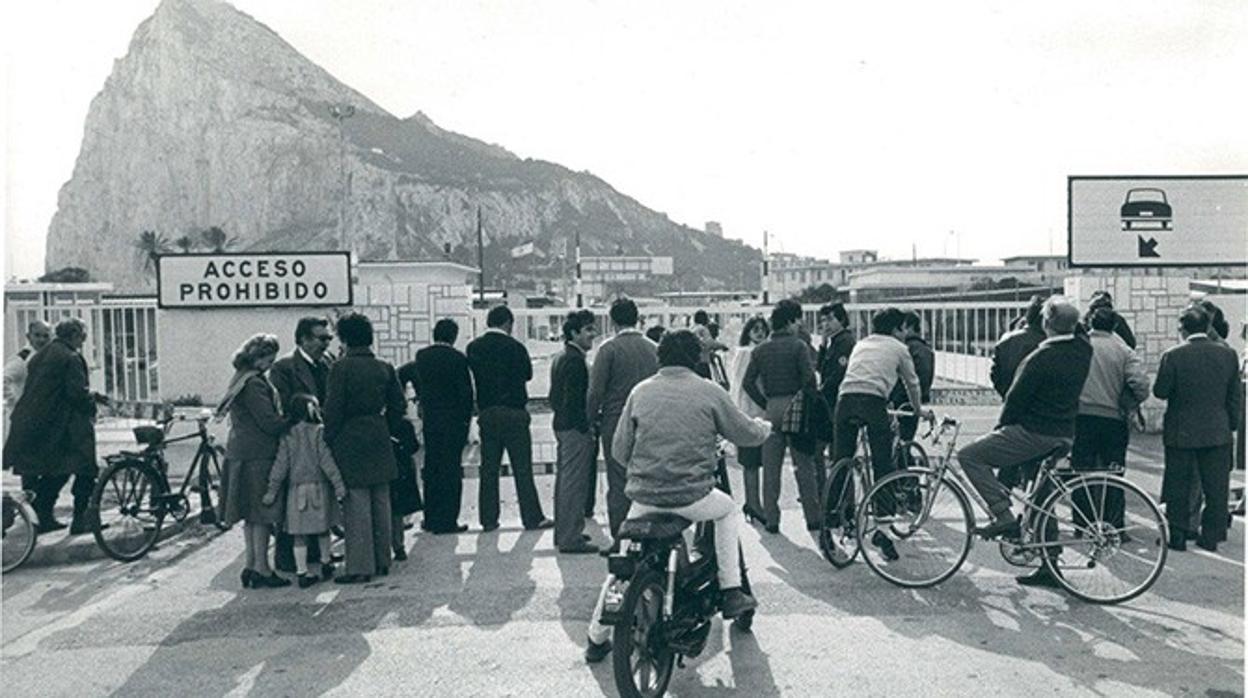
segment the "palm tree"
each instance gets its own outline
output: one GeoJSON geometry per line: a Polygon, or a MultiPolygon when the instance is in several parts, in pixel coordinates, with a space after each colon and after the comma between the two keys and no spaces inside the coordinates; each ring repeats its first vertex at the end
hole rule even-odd
{"type": "Polygon", "coordinates": [[[147,274],[154,273],[159,257],[169,251],[168,240],[164,235],[152,230],[143,230],[135,244],[142,266],[143,271],[147,274]]]}
{"type": "Polygon", "coordinates": [[[182,235],[174,241],[174,245],[183,253],[190,253],[195,246],[196,241],[189,235],[182,235]]]}
{"type": "Polygon", "coordinates": [[[224,252],[238,244],[238,236],[229,236],[218,226],[212,226],[200,232],[200,238],[203,244],[209,251],[217,253],[224,252]]]}

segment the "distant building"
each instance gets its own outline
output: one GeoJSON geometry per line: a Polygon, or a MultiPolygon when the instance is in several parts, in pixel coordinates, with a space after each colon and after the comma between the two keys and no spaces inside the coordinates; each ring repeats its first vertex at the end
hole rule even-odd
{"type": "Polygon", "coordinates": [[[736,304],[757,302],[760,296],[760,291],[684,291],[661,293],[656,296],[663,304],[680,307],[700,307],[713,306],[719,304],[736,304]]]}
{"type": "Polygon", "coordinates": [[[724,237],[722,225],[718,222],[714,221],[707,221],[705,224],[705,232],[713,236],[720,238],[724,237]]]}
{"type": "Polygon", "coordinates": [[[877,261],[878,257],[877,251],[873,250],[846,250],[839,253],[840,263],[844,265],[858,265],[870,263],[877,261]]]}
{"type": "Polygon", "coordinates": [[[978,287],[990,287],[1009,279],[1021,286],[1043,286],[1041,273],[1028,267],[1017,266],[975,266],[967,264],[955,264],[939,266],[892,265],[875,264],[850,274],[848,288],[851,302],[872,302],[894,298],[933,294],[943,294],[974,289],[978,287]]]}
{"type": "Polygon", "coordinates": [[[1027,267],[1040,273],[1042,280],[1045,284],[1060,286],[1065,278],[1069,273],[1069,267],[1067,255],[1020,255],[1002,258],[1002,262],[1008,267],[1027,267]]]}
{"type": "MultiPolygon", "coordinates": [[[[911,259],[881,260],[875,250],[849,250],[839,252],[839,262],[835,262],[789,254],[772,255],[770,270],[771,291],[775,297],[782,298],[795,295],[808,288],[828,284],[841,290],[850,286],[850,276],[857,272],[873,269],[900,268],[937,269],[968,267],[978,261],[972,258],[946,257],[935,257],[911,259]]],[[[954,283],[949,288],[960,288],[960,284],[954,283]]]]}
{"type": "Polygon", "coordinates": [[[618,293],[626,293],[632,295],[651,291],[656,277],[671,277],[674,272],[673,257],[613,256],[587,256],[581,258],[582,284],[582,293],[586,299],[602,299],[618,293]]]}

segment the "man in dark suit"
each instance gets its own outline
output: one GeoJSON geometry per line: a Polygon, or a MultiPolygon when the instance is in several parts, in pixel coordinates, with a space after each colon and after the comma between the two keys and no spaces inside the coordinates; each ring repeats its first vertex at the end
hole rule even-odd
{"type": "Polygon", "coordinates": [[[473,410],[474,393],[467,358],[454,347],[460,329],[453,319],[443,318],[436,323],[433,332],[434,344],[417,352],[415,359],[398,369],[401,384],[412,386],[418,401],[423,428],[425,455],[422,476],[425,488],[425,504],[422,528],[436,534],[465,532],[468,527],[457,522],[461,507],[463,474],[462,458],[473,410]]]}
{"type": "MultiPolygon", "coordinates": [[[[333,338],[326,317],[307,316],[297,322],[295,333],[295,348],[290,354],[275,361],[269,372],[269,380],[280,396],[283,414],[292,415],[292,402],[296,395],[303,394],[314,396],[320,405],[324,405],[330,364],[326,350],[333,338]]],[[[280,530],[276,535],[275,554],[275,567],[280,571],[294,573],[296,569],[293,551],[293,538],[280,530]]],[[[308,543],[308,561],[311,566],[321,562],[323,554],[314,536],[308,543]]]]}
{"type": "Polygon", "coordinates": [[[481,444],[481,465],[479,479],[479,517],[483,531],[493,531],[499,527],[499,474],[504,448],[507,452],[513,473],[524,527],[531,530],[553,527],[554,522],[544,516],[533,478],[532,467],[532,445],[526,384],[533,376],[530,357],[524,345],[511,336],[515,320],[512,311],[501,304],[491,309],[487,315],[487,331],[467,345],[467,358],[475,381],[481,444]]]}
{"type": "Polygon", "coordinates": [[[1153,391],[1156,397],[1167,400],[1163,431],[1166,462],[1161,493],[1170,527],[1170,548],[1184,550],[1190,518],[1191,489],[1199,483],[1205,502],[1197,545],[1212,552],[1226,536],[1230,470],[1232,465],[1232,431],[1238,427],[1241,409],[1238,379],[1238,359],[1233,349],[1209,339],[1210,316],[1202,307],[1195,306],[1185,309],[1180,318],[1180,332],[1185,341],[1163,353],[1153,391]]]}
{"type": "Polygon", "coordinates": [[[21,476],[23,488],[35,491],[33,506],[37,515],[39,532],[48,532],[65,528],[52,516],[56,500],[70,476],[74,476],[71,536],[89,531],[87,511],[97,472],[94,421],[97,403],[107,403],[107,398],[89,389],[87,363],[80,352],[86,338],[86,326],[81,319],[68,318],[55,326],[55,339],[29,359],[25,386],[13,409],[10,430],[4,445],[3,458],[5,465],[21,476]]]}
{"type": "Polygon", "coordinates": [[[1006,396],[1016,372],[1023,360],[1047,338],[1042,323],[1042,309],[1044,302],[1040,296],[1033,296],[1026,311],[1024,327],[1012,330],[1001,337],[993,348],[990,376],[994,388],[1002,398],[1006,396]]]}

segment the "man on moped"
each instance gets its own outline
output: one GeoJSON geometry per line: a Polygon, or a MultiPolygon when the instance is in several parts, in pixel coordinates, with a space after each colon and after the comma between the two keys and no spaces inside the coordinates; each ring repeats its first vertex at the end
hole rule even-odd
{"type": "MultiPolygon", "coordinates": [[[[688,329],[666,333],[658,346],[659,373],[637,384],[627,399],[612,444],[612,455],[627,467],[626,493],[631,502],[630,517],[656,513],[676,514],[694,522],[714,521],[714,542],[724,618],[733,618],[754,609],[758,603],[741,589],[740,554],[738,535],[740,516],[731,496],[716,488],[717,440],[721,436],[739,446],[759,446],[771,432],[770,422],[746,416],[735,404],[727,391],[694,373],[702,350],[701,342],[688,329]]],[[[608,631],[599,621],[605,596],[605,585],[589,627],[589,646],[585,657],[592,662],[604,658],[609,650],[608,631]]]]}

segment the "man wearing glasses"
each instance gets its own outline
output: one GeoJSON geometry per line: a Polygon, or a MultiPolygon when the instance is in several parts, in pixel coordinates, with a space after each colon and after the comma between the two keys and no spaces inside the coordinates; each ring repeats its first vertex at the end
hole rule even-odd
{"type": "MultiPolygon", "coordinates": [[[[330,360],[327,350],[333,338],[327,318],[310,316],[299,319],[295,331],[295,348],[290,354],[275,361],[269,371],[269,380],[280,396],[284,414],[292,414],[292,400],[300,393],[315,396],[320,404],[325,404],[327,380],[330,368],[330,360]]],[[[276,570],[295,573],[292,536],[278,531],[276,541],[275,562],[276,570]]],[[[322,561],[322,552],[314,539],[309,543],[308,561],[310,569],[322,561]]],[[[326,558],[329,551],[323,551],[326,558]]]]}

